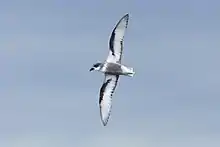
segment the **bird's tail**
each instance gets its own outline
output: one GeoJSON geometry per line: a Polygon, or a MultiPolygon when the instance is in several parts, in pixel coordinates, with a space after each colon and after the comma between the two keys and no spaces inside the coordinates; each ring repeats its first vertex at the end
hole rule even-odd
{"type": "Polygon", "coordinates": [[[132,77],[136,74],[135,73],[133,68],[130,68],[130,73],[129,71],[128,76],[132,77]]]}

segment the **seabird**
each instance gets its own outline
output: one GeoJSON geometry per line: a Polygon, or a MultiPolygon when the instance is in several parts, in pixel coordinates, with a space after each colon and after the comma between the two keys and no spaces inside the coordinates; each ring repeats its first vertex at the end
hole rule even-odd
{"type": "Polygon", "coordinates": [[[105,76],[103,84],[100,90],[99,101],[100,113],[102,122],[104,126],[106,126],[111,112],[112,102],[112,96],[114,92],[119,79],[119,76],[122,75],[126,76],[133,77],[135,73],[133,69],[134,68],[128,67],[126,66],[121,64],[121,61],[123,49],[123,43],[125,31],[127,29],[129,17],[129,14],[125,14],[119,21],[116,25],[111,34],[109,42],[109,53],[107,59],[102,63],[99,62],[93,65],[90,71],[94,71],[95,70],[104,73],[105,76]]]}

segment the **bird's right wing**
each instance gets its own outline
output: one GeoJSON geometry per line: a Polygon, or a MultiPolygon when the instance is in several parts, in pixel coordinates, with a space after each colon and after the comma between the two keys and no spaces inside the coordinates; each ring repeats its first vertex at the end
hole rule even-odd
{"type": "Polygon", "coordinates": [[[112,96],[114,92],[117,85],[117,84],[119,77],[118,75],[109,75],[107,74],[106,73],[104,82],[100,90],[99,104],[100,108],[100,113],[102,122],[104,126],[106,126],[110,115],[112,104],[112,96]]]}

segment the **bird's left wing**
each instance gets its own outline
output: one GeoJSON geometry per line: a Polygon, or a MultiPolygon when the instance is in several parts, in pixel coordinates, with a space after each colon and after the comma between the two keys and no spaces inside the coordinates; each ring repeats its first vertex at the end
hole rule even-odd
{"type": "Polygon", "coordinates": [[[129,15],[130,14],[127,14],[123,16],[119,21],[113,30],[111,34],[111,36],[109,42],[109,50],[110,48],[109,54],[107,58],[107,62],[115,62],[120,63],[121,61],[123,49],[123,42],[125,31],[128,25],[129,15]]]}
{"type": "Polygon", "coordinates": [[[104,126],[106,126],[111,112],[112,102],[112,96],[114,92],[117,85],[117,84],[119,77],[118,75],[109,75],[107,74],[106,73],[104,82],[100,90],[99,104],[100,108],[100,113],[102,122],[104,126]]]}

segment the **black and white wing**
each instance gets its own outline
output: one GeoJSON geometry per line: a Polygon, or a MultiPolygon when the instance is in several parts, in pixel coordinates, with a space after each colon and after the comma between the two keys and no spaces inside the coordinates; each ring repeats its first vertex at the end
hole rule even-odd
{"type": "Polygon", "coordinates": [[[109,50],[110,48],[109,54],[107,58],[107,62],[115,62],[119,63],[121,62],[121,58],[123,50],[123,42],[125,31],[128,25],[129,15],[130,14],[127,14],[123,16],[119,21],[113,30],[111,34],[111,36],[109,42],[109,50]]]}
{"type": "Polygon", "coordinates": [[[100,90],[99,104],[100,108],[100,113],[102,122],[104,126],[106,126],[111,112],[112,102],[112,96],[114,92],[117,85],[117,84],[119,77],[118,75],[107,75],[106,73],[104,82],[100,90]]]}

